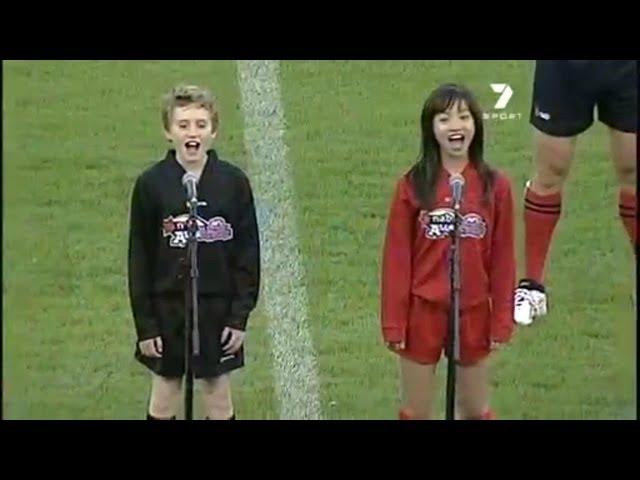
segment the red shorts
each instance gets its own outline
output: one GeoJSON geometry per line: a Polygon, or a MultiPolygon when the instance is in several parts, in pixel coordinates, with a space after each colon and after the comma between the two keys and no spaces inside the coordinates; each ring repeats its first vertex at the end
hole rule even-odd
{"type": "MultiPolygon", "coordinates": [[[[405,346],[404,350],[400,352],[402,356],[421,364],[437,364],[447,343],[449,314],[448,307],[429,301],[417,296],[412,296],[405,346]]],[[[490,330],[491,310],[489,301],[462,310],[460,317],[460,348],[461,364],[471,365],[486,357],[490,352],[490,330]]]]}

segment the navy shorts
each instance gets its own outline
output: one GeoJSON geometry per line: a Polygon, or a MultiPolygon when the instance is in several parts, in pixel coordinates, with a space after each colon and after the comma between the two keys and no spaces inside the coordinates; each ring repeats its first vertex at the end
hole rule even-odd
{"type": "Polygon", "coordinates": [[[582,133],[592,125],[596,108],[599,121],[616,130],[632,133],[637,132],[638,105],[637,101],[638,81],[637,61],[622,60],[537,60],[535,67],[530,123],[541,132],[557,137],[571,137],[582,133]]]}
{"type": "MultiPolygon", "coordinates": [[[[201,296],[198,305],[200,345],[200,356],[193,356],[192,367],[195,378],[213,378],[230,371],[244,366],[244,347],[233,355],[227,355],[222,352],[221,335],[225,325],[225,320],[230,314],[231,303],[227,298],[201,296]]],[[[142,355],[137,344],[135,351],[135,357],[138,361],[157,374],[166,377],[182,377],[185,373],[185,321],[186,311],[184,294],[174,296],[158,297],[153,300],[154,313],[159,323],[163,345],[163,354],[161,358],[153,358],[142,355]]]]}

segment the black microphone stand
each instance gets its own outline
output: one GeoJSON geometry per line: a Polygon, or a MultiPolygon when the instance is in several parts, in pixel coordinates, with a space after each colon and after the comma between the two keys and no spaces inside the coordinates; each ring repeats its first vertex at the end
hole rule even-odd
{"type": "Polygon", "coordinates": [[[189,281],[185,289],[186,294],[185,309],[185,420],[193,420],[193,377],[192,359],[200,355],[200,345],[198,321],[198,267],[197,246],[198,242],[197,235],[198,228],[197,221],[197,210],[199,206],[206,206],[206,202],[199,202],[195,196],[187,201],[187,206],[189,210],[189,215],[187,223],[188,227],[188,253],[190,270],[189,281]]]}
{"type": "Polygon", "coordinates": [[[456,368],[460,360],[460,340],[459,336],[460,328],[460,222],[461,218],[460,211],[460,204],[458,199],[454,199],[454,218],[452,236],[452,240],[450,248],[450,304],[447,343],[446,347],[448,360],[447,369],[446,398],[446,420],[455,420],[456,381],[457,373],[456,368]]]}

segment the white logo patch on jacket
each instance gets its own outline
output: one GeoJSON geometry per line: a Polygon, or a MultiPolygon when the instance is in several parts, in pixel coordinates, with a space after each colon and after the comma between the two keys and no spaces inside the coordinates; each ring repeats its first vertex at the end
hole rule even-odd
{"type": "MultiPolygon", "coordinates": [[[[227,241],[233,239],[233,227],[223,217],[217,216],[207,220],[199,216],[196,219],[197,230],[196,231],[196,238],[198,242],[203,242],[210,243],[218,241],[227,241]]],[[[176,217],[170,216],[163,220],[162,231],[164,237],[169,237],[169,247],[185,248],[188,242],[189,228],[189,214],[183,214],[176,217]]]]}
{"type": "MultiPolygon", "coordinates": [[[[455,213],[452,208],[439,208],[430,212],[420,211],[419,220],[425,232],[425,237],[432,239],[441,239],[449,237],[453,233],[455,213]]],[[[460,225],[460,236],[470,238],[484,238],[487,229],[486,222],[480,214],[472,213],[468,213],[462,217],[460,225]]]]}

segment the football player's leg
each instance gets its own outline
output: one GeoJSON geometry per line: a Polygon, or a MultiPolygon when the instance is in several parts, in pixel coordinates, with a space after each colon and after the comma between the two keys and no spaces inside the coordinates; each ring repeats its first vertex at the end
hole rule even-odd
{"type": "Polygon", "coordinates": [[[537,61],[535,71],[530,122],[534,128],[534,172],[526,187],[524,203],[526,278],[543,284],[544,269],[553,233],[561,212],[563,186],[569,174],[576,147],[576,137],[592,125],[595,102],[595,94],[591,90],[584,66],[577,66],[569,61],[537,61]]]}
{"type": "Polygon", "coordinates": [[[619,215],[634,247],[637,243],[636,231],[637,225],[636,216],[637,212],[636,199],[637,159],[637,137],[638,121],[637,104],[638,90],[637,83],[638,77],[636,61],[608,61],[607,83],[598,100],[598,114],[601,121],[609,127],[612,158],[619,184],[619,215]]]}
{"type": "Polygon", "coordinates": [[[611,129],[610,133],[612,153],[614,164],[619,182],[619,202],[618,211],[626,231],[632,244],[635,248],[637,244],[637,194],[636,189],[637,167],[637,146],[636,133],[621,132],[616,130],[611,129]]]}
{"type": "Polygon", "coordinates": [[[521,324],[530,324],[534,317],[546,314],[546,293],[544,285],[544,275],[548,256],[554,232],[561,214],[562,204],[562,188],[569,173],[575,150],[576,137],[567,138],[555,137],[536,130],[534,157],[535,172],[532,179],[526,186],[524,200],[525,266],[526,270],[525,277],[520,281],[515,296],[515,320],[521,324]]]}
{"type": "Polygon", "coordinates": [[[234,420],[235,416],[232,402],[230,374],[226,373],[216,377],[202,379],[202,398],[205,417],[210,420],[234,420]]]}
{"type": "Polygon", "coordinates": [[[515,318],[518,323],[530,324],[535,316],[546,314],[546,294],[543,284],[546,264],[554,232],[560,217],[562,206],[562,190],[570,171],[575,152],[577,135],[585,131],[593,122],[593,109],[596,101],[587,84],[577,89],[575,76],[584,75],[566,61],[538,61],[536,65],[530,121],[534,128],[534,172],[526,187],[524,198],[525,276],[516,291],[515,308],[515,318]]]}
{"type": "Polygon", "coordinates": [[[179,400],[181,396],[182,384],[181,378],[174,378],[164,377],[152,372],[152,385],[147,418],[151,420],[168,420],[175,419],[179,400]]]}

